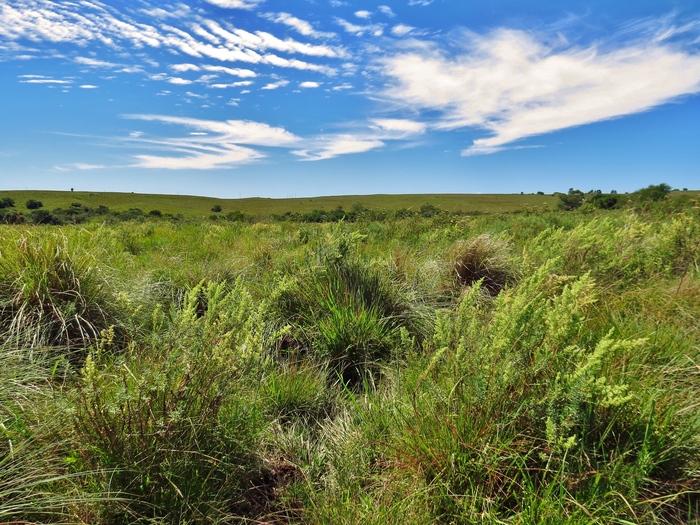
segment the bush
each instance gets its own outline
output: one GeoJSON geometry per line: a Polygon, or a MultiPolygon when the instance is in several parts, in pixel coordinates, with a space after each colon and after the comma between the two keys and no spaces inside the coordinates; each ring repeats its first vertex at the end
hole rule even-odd
{"type": "Polygon", "coordinates": [[[170,523],[209,522],[219,523],[246,512],[251,513],[244,495],[263,467],[257,454],[257,437],[263,425],[260,410],[250,389],[259,382],[265,361],[263,352],[264,306],[257,309],[240,281],[230,288],[212,283],[198,285],[187,293],[180,308],[170,312],[171,322],[161,312],[155,312],[157,329],[151,340],[116,359],[109,359],[99,348],[89,357],[82,374],[82,384],[74,399],[78,408],[75,418],[80,447],[77,454],[85,467],[104,474],[97,478],[107,491],[127,495],[129,499],[110,511],[111,522],[156,519],[170,523]]]}
{"type": "Polygon", "coordinates": [[[43,207],[43,203],[40,201],[32,199],[29,199],[26,203],[26,208],[31,210],[35,210],[40,208],[43,207]]]}
{"type": "Polygon", "coordinates": [[[5,197],[0,199],[0,209],[14,207],[15,203],[14,199],[7,197],[5,197]]]}
{"type": "Polygon", "coordinates": [[[643,189],[637,190],[634,194],[640,202],[657,202],[663,199],[671,192],[671,187],[667,184],[663,183],[658,185],[651,185],[643,189]]]}
{"type": "Polygon", "coordinates": [[[222,211],[222,207],[220,205],[216,204],[211,209],[212,212],[218,213],[222,211]]]}
{"type": "Polygon", "coordinates": [[[585,196],[581,190],[570,189],[568,194],[559,194],[560,201],[558,205],[559,209],[566,211],[570,211],[579,208],[583,203],[585,199],[585,196]]]}

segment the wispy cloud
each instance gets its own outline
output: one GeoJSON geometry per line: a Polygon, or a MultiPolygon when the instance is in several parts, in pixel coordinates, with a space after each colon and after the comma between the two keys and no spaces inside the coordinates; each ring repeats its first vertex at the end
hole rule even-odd
{"type": "Polygon", "coordinates": [[[192,130],[185,137],[168,139],[150,139],[144,135],[132,136],[129,140],[147,148],[163,150],[172,153],[167,155],[144,154],[136,156],[136,166],[146,168],[175,169],[219,169],[252,162],[265,157],[262,152],[247,146],[282,147],[292,147],[300,142],[300,138],[280,127],[273,127],[263,123],[239,120],[217,121],[147,114],[125,115],[125,118],[179,126],[192,130]]]}
{"type": "Polygon", "coordinates": [[[463,151],[464,155],[494,153],[523,138],[645,111],[683,95],[700,92],[700,55],[659,42],[629,42],[605,49],[600,46],[580,48],[561,42],[556,45],[547,44],[544,38],[521,31],[503,29],[484,35],[465,33],[458,52],[453,55],[431,43],[414,41],[412,48],[382,60],[381,66],[385,75],[393,80],[393,86],[384,91],[386,101],[411,110],[438,111],[440,116],[431,126],[438,129],[476,128],[488,131],[489,136],[475,140],[472,146],[463,151]]]}
{"type": "Polygon", "coordinates": [[[320,87],[320,83],[319,82],[311,81],[304,81],[299,84],[299,87],[307,89],[312,88],[316,88],[320,87]]]}
{"type": "Polygon", "coordinates": [[[370,34],[374,36],[380,36],[383,34],[384,26],[383,24],[378,24],[358,25],[341,18],[336,18],[336,23],[342,27],[347,32],[357,36],[362,36],[366,34],[370,34]]]}
{"type": "Polygon", "coordinates": [[[298,18],[288,13],[283,12],[279,13],[266,13],[261,16],[267,19],[274,22],[283,24],[293,28],[302,35],[314,38],[333,38],[336,33],[319,31],[314,28],[310,22],[298,18]]]}
{"type": "Polygon", "coordinates": [[[121,67],[120,64],[115,63],[87,57],[75,57],[74,61],[79,64],[91,67],[102,68],[112,68],[121,67]]]}
{"type": "Polygon", "coordinates": [[[391,33],[396,36],[404,36],[410,33],[415,29],[414,27],[403,24],[397,24],[391,28],[391,33]]]}
{"type": "MultiPolygon", "coordinates": [[[[146,48],[166,50],[173,54],[182,54],[201,60],[214,60],[222,62],[257,64],[319,72],[328,75],[336,74],[336,69],[328,64],[313,63],[318,59],[336,59],[345,57],[346,53],[341,47],[312,44],[288,38],[283,39],[264,31],[246,31],[228,23],[224,26],[200,13],[178,18],[165,16],[161,8],[137,10],[130,15],[97,2],[56,2],[49,0],[16,0],[12,5],[0,4],[0,39],[12,41],[70,43],[83,47],[100,43],[122,61],[127,57],[137,58],[134,52],[146,48]],[[288,58],[278,54],[301,55],[308,59],[288,58]],[[133,15],[149,17],[145,22],[133,19],[133,15]]],[[[331,33],[316,32],[311,25],[286,13],[281,13],[273,19],[296,29],[307,37],[332,37],[331,33]]],[[[208,0],[210,4],[228,8],[251,9],[263,2],[255,0],[208,0]]],[[[116,61],[78,56],[76,63],[91,67],[118,67],[116,61]]],[[[132,63],[128,66],[135,72],[147,69],[148,63],[141,65],[132,63]]]]}
{"type": "Polygon", "coordinates": [[[265,0],[205,0],[206,2],[218,7],[227,8],[244,9],[248,10],[256,7],[265,0]]]}
{"type": "Polygon", "coordinates": [[[387,141],[391,141],[413,139],[426,131],[426,125],[422,123],[405,119],[374,119],[367,124],[358,126],[356,130],[350,132],[324,135],[307,139],[304,143],[304,147],[291,152],[305,161],[314,161],[327,160],[342,155],[362,153],[383,147],[387,141]]]}
{"type": "Polygon", "coordinates": [[[315,149],[302,149],[291,152],[304,160],[311,161],[325,160],[342,155],[366,152],[383,146],[385,144],[381,140],[360,138],[352,135],[336,135],[316,140],[319,143],[315,149]]]}
{"type": "Polygon", "coordinates": [[[269,83],[261,88],[263,90],[272,90],[277,89],[281,87],[283,87],[289,84],[289,81],[285,80],[279,80],[279,81],[271,83],[269,83]]]}

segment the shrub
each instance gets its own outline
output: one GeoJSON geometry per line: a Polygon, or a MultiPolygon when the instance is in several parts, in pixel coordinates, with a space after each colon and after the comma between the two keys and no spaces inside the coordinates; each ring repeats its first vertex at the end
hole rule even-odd
{"type": "Polygon", "coordinates": [[[14,207],[15,203],[14,199],[7,197],[5,197],[0,199],[0,209],[14,207]]]}
{"type": "Polygon", "coordinates": [[[33,199],[29,199],[25,204],[27,209],[34,210],[38,209],[42,207],[43,207],[43,203],[40,201],[33,199]]]}
{"type": "Polygon", "coordinates": [[[162,217],[163,213],[159,210],[155,209],[149,212],[149,215],[155,217],[162,217]]]}
{"type": "Polygon", "coordinates": [[[255,396],[250,395],[252,385],[258,384],[264,364],[263,341],[265,307],[257,308],[239,280],[230,290],[223,284],[202,284],[188,291],[180,308],[170,313],[171,322],[156,310],[156,325],[160,332],[148,342],[115,359],[102,355],[101,346],[87,359],[82,375],[82,384],[74,400],[78,408],[75,419],[80,445],[78,455],[85,467],[104,474],[98,478],[107,491],[128,495],[129,499],[110,511],[112,520],[159,519],[171,523],[198,522],[218,522],[249,511],[244,495],[262,468],[257,452],[257,438],[263,423],[255,396]]]}
{"type": "Polygon", "coordinates": [[[645,188],[636,191],[634,194],[640,202],[648,202],[646,201],[656,202],[661,200],[667,196],[671,192],[671,187],[667,184],[663,183],[658,185],[651,185],[645,188]]]}
{"type": "Polygon", "coordinates": [[[560,201],[558,205],[559,209],[567,211],[575,210],[581,206],[585,200],[585,196],[581,190],[570,189],[568,194],[559,194],[560,201]]]}
{"type": "Polygon", "coordinates": [[[222,211],[222,207],[220,205],[216,204],[211,209],[212,212],[218,213],[222,211]]]}

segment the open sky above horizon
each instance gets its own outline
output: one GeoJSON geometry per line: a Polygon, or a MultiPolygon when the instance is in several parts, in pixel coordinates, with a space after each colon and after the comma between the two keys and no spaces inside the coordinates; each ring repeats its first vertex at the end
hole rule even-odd
{"type": "Polygon", "coordinates": [[[566,191],[570,188],[630,191],[663,181],[676,188],[700,189],[700,3],[696,0],[468,1],[458,0],[189,0],[169,2],[145,0],[0,0],[0,189],[45,189],[206,195],[225,198],[258,196],[275,197],[387,193],[518,193],[566,191]]]}

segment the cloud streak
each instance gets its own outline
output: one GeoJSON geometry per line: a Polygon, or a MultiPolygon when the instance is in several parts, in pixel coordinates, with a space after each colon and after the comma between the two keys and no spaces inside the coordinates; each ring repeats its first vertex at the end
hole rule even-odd
{"type": "Polygon", "coordinates": [[[265,157],[263,152],[247,146],[280,147],[292,147],[300,142],[300,138],[280,127],[274,127],[259,122],[236,120],[218,121],[147,114],[123,115],[128,119],[155,122],[163,124],[181,126],[191,130],[186,137],[167,139],[149,139],[144,134],[132,135],[128,140],[144,147],[163,150],[171,153],[164,155],[144,154],[136,155],[136,167],[163,169],[217,169],[234,167],[238,165],[250,163],[265,157]]]}
{"type": "Polygon", "coordinates": [[[459,53],[451,55],[434,44],[414,41],[412,48],[381,60],[382,71],[394,84],[383,92],[384,98],[400,107],[437,112],[441,116],[432,122],[433,129],[475,128],[489,131],[489,136],[477,139],[463,151],[463,155],[495,153],[524,138],[641,112],[672,101],[681,96],[700,92],[700,56],[657,42],[630,42],[609,51],[593,46],[581,48],[566,45],[552,46],[535,35],[521,31],[502,29],[485,35],[465,33],[459,53]]]}

